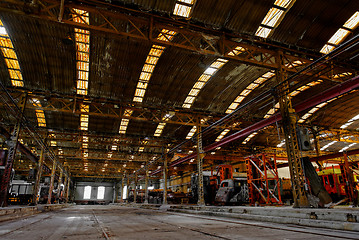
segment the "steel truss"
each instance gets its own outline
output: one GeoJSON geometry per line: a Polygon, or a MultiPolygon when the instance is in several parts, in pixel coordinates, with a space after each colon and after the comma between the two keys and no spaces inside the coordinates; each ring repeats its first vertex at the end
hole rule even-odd
{"type": "Polygon", "coordinates": [[[330,141],[335,141],[351,143],[359,143],[359,132],[354,130],[336,129],[325,129],[319,131],[318,138],[321,141],[325,141],[323,140],[330,141]]]}
{"type": "MultiPolygon", "coordinates": [[[[27,109],[40,109],[46,112],[58,112],[78,115],[87,114],[90,116],[94,116],[106,118],[112,118],[120,120],[124,118],[132,120],[156,122],[156,123],[165,122],[169,124],[174,124],[190,126],[198,126],[197,119],[200,118],[204,118],[209,119],[199,125],[204,128],[208,127],[212,123],[226,115],[222,114],[208,113],[176,109],[169,109],[149,107],[133,106],[127,106],[115,101],[99,100],[87,98],[86,99],[81,96],[62,96],[56,95],[46,96],[45,91],[40,93],[29,93],[29,98],[36,98],[40,100],[42,104],[42,107],[38,107],[28,104],[27,109]],[[83,102],[89,105],[89,112],[82,113],[80,107],[83,102]],[[134,112],[130,115],[125,112],[130,110],[134,112]],[[169,118],[168,116],[168,112],[173,112],[169,118]]],[[[229,121],[225,124],[217,127],[219,130],[224,129],[239,130],[238,123],[234,118],[233,121],[229,121]]],[[[8,89],[13,91],[13,98],[19,98],[19,90],[13,89],[8,89]]]]}
{"type": "Polygon", "coordinates": [[[249,200],[251,205],[255,205],[256,203],[270,205],[282,205],[281,195],[281,191],[280,182],[277,169],[276,159],[276,155],[260,154],[246,158],[247,176],[249,192],[249,200]]]}

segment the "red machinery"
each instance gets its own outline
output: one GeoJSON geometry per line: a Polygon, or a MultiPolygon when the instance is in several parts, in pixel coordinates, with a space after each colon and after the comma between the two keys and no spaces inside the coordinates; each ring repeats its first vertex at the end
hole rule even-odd
{"type": "Polygon", "coordinates": [[[272,204],[279,205],[283,204],[281,199],[280,182],[278,175],[276,160],[276,155],[259,154],[247,158],[246,161],[247,171],[247,175],[249,194],[249,201],[251,205],[258,204],[272,204]]]}

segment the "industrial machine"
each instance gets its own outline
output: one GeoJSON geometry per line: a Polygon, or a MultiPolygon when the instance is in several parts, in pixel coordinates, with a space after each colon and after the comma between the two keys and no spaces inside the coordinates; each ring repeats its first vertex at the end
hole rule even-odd
{"type": "Polygon", "coordinates": [[[248,203],[249,199],[248,192],[248,188],[247,179],[245,178],[233,178],[229,179],[226,179],[222,181],[218,190],[215,197],[215,202],[216,204],[225,205],[236,205],[241,204],[248,203]]]}

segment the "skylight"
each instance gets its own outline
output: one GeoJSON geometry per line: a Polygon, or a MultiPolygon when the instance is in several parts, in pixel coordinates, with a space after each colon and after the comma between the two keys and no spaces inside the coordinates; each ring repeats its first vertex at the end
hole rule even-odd
{"type": "Polygon", "coordinates": [[[193,5],[195,1],[196,0],[177,0],[175,4],[174,11],[173,10],[173,15],[176,15],[182,17],[187,18],[190,16],[193,5]]]}
{"type": "Polygon", "coordinates": [[[215,141],[217,142],[221,140],[230,130],[229,129],[225,129],[225,131],[224,129],[218,137],[217,137],[215,141]]]}
{"type": "MultiPolygon", "coordinates": [[[[41,127],[46,127],[46,121],[44,111],[40,109],[35,109],[36,116],[37,118],[38,126],[41,127]]],[[[31,101],[34,107],[39,108],[43,107],[42,106],[40,100],[36,98],[32,98],[31,101]]]]}
{"type": "MultiPolygon", "coordinates": [[[[145,61],[145,63],[140,74],[139,80],[136,88],[133,100],[135,102],[142,103],[148,84],[153,73],[155,67],[159,59],[163,52],[164,52],[165,48],[164,46],[156,45],[152,45],[152,46],[147,57],[145,61]]],[[[165,29],[162,29],[157,38],[158,40],[165,41],[172,41],[174,37],[177,33],[174,31],[169,30],[165,29]]]]}
{"type": "Polygon", "coordinates": [[[227,114],[232,113],[239,105],[245,98],[247,96],[256,88],[263,83],[274,76],[275,75],[274,71],[270,71],[264,74],[249,85],[241,92],[231,104],[226,111],[227,114]]]}
{"type": "Polygon", "coordinates": [[[273,6],[268,12],[256,32],[255,35],[263,38],[267,38],[271,33],[280,23],[292,5],[294,4],[295,0],[276,0],[273,6]]]}
{"type": "Polygon", "coordinates": [[[220,58],[218,58],[209,66],[199,78],[196,82],[186,98],[183,105],[181,106],[184,108],[190,108],[195,100],[200,91],[210,78],[221,68],[228,62],[228,60],[220,58]]]}
{"type": "Polygon", "coordinates": [[[339,151],[339,152],[343,152],[357,144],[358,143],[353,143],[345,147],[340,150],[339,151]]]}
{"type": "MultiPolygon", "coordinates": [[[[313,81],[293,91],[289,94],[292,98],[293,97],[306,90],[310,88],[323,82],[322,80],[315,80],[317,81],[313,81]]],[[[280,106],[279,103],[276,103],[276,105],[268,111],[264,118],[268,118],[270,117],[279,110],[280,106]]]]}
{"type": "Polygon", "coordinates": [[[83,131],[83,135],[81,140],[82,144],[82,148],[81,146],[82,151],[82,155],[84,159],[87,159],[89,154],[88,151],[88,145],[89,139],[87,135],[86,131],[88,131],[89,119],[89,114],[88,116],[89,110],[89,105],[83,104],[81,104],[80,107],[81,114],[80,115],[80,130],[83,131]]]}
{"type": "MultiPolygon", "coordinates": [[[[119,133],[121,134],[125,134],[128,126],[129,121],[130,120],[126,118],[122,118],[119,129],[119,133]]],[[[134,110],[129,109],[125,109],[123,116],[126,117],[128,117],[132,115],[133,111],[134,110]]]]}
{"type": "Polygon", "coordinates": [[[323,151],[327,149],[327,148],[336,143],[337,143],[337,141],[333,141],[329,143],[324,146],[319,150],[323,151]]]}
{"type": "Polygon", "coordinates": [[[163,130],[166,124],[167,123],[162,123],[164,122],[160,123],[159,123],[154,134],[154,136],[158,137],[161,136],[163,130]]]}
{"type": "Polygon", "coordinates": [[[1,20],[0,21],[0,46],[9,74],[12,86],[19,87],[23,87],[24,85],[23,79],[20,67],[16,53],[9,35],[1,20]]]}
{"type": "Polygon", "coordinates": [[[81,104],[80,107],[81,114],[80,117],[80,130],[85,131],[89,130],[88,129],[89,115],[88,116],[89,110],[89,105],[81,104]]]}
{"type": "Polygon", "coordinates": [[[247,144],[252,138],[258,134],[258,132],[255,132],[251,134],[241,143],[243,144],[247,144]]]}
{"type": "Polygon", "coordinates": [[[344,129],[351,125],[352,124],[356,121],[359,120],[359,114],[355,116],[349,120],[347,120],[349,121],[340,127],[340,128],[344,129]]]}
{"type": "Polygon", "coordinates": [[[194,125],[191,130],[189,132],[186,137],[186,139],[191,139],[195,133],[197,129],[196,125],[195,127],[194,125]]]}
{"type": "Polygon", "coordinates": [[[314,107],[301,117],[298,121],[298,123],[303,123],[316,112],[325,106],[329,103],[339,98],[337,97],[332,99],[317,105],[317,106],[314,107]]]}
{"type": "MultiPolygon", "coordinates": [[[[75,33],[76,50],[77,70],[77,94],[83,95],[87,95],[88,93],[89,70],[90,40],[90,31],[76,28],[74,29],[75,33]]],[[[89,12],[77,9],[73,9],[74,12],[73,17],[73,21],[79,23],[89,25],[89,12]]]]}
{"type": "Polygon", "coordinates": [[[348,21],[344,23],[343,27],[339,28],[337,31],[328,41],[323,47],[320,51],[321,53],[326,54],[330,53],[333,50],[341,43],[342,43],[347,36],[355,29],[356,29],[359,24],[359,11],[357,11],[350,17],[348,21]]]}

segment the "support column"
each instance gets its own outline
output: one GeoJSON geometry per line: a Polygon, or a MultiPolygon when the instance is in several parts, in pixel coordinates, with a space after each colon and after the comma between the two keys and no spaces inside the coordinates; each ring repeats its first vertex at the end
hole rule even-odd
{"type": "Polygon", "coordinates": [[[38,204],[39,196],[40,198],[39,194],[40,184],[42,172],[44,157],[44,148],[41,148],[40,158],[38,163],[37,170],[36,178],[35,183],[33,189],[33,202],[36,206],[38,204]]]}
{"type": "Polygon", "coordinates": [[[118,192],[119,188],[119,183],[115,182],[114,183],[114,194],[113,203],[117,203],[118,201],[118,196],[119,190],[118,192]]]}
{"type": "Polygon", "coordinates": [[[127,182],[126,197],[126,202],[129,203],[129,198],[128,200],[129,196],[129,189],[130,185],[129,187],[130,183],[129,177],[127,177],[127,182]]]}
{"type": "Polygon", "coordinates": [[[8,152],[5,168],[4,173],[1,180],[0,193],[0,205],[1,207],[5,207],[8,205],[7,200],[7,195],[9,191],[12,170],[17,148],[19,136],[20,135],[22,119],[22,115],[24,111],[26,104],[27,96],[26,94],[21,97],[19,104],[19,106],[21,110],[21,115],[16,124],[12,133],[11,138],[6,141],[9,149],[8,152]]]}
{"type": "Polygon", "coordinates": [[[53,165],[51,173],[50,185],[49,190],[48,199],[47,204],[51,204],[52,194],[54,187],[54,181],[56,169],[56,163],[57,162],[53,161],[53,165]]]}
{"type": "Polygon", "coordinates": [[[148,180],[149,176],[148,169],[148,161],[147,161],[145,169],[145,198],[144,203],[147,204],[148,204],[148,180]]]}
{"type": "Polygon", "coordinates": [[[134,188],[134,203],[137,203],[137,182],[138,184],[137,179],[137,173],[135,173],[134,188]]]}
{"type": "Polygon", "coordinates": [[[67,202],[67,198],[66,195],[67,197],[67,192],[68,178],[69,177],[65,176],[64,187],[63,198],[65,203],[67,202]]]}
{"type": "Polygon", "coordinates": [[[65,186],[67,186],[65,198],[65,203],[68,203],[69,198],[69,194],[71,181],[70,177],[68,177],[67,180],[67,185],[65,186]]]}
{"type": "Polygon", "coordinates": [[[357,187],[354,185],[356,185],[354,181],[353,172],[350,168],[349,164],[348,159],[347,153],[344,153],[344,163],[345,177],[344,179],[346,180],[345,185],[346,183],[345,189],[347,193],[349,200],[350,204],[352,204],[355,206],[359,205],[358,204],[358,194],[355,187],[357,187]]]}
{"type": "MultiPolygon", "coordinates": [[[[315,149],[317,157],[321,156],[320,155],[320,143],[318,137],[318,132],[316,127],[313,127],[312,129],[312,133],[314,141],[315,149]]],[[[316,164],[318,165],[320,172],[322,169],[323,162],[316,161],[316,164]]]]}
{"type": "Polygon", "coordinates": [[[197,132],[197,162],[198,182],[198,200],[197,204],[200,205],[205,205],[204,197],[203,182],[203,160],[205,153],[203,152],[202,145],[202,137],[200,125],[200,119],[198,119],[197,132]]]}
{"type": "Polygon", "coordinates": [[[60,167],[60,173],[58,182],[57,193],[58,203],[60,203],[61,193],[61,188],[63,173],[63,171],[60,167]]]}
{"type": "Polygon", "coordinates": [[[163,204],[166,205],[167,203],[167,172],[168,170],[167,157],[166,155],[163,150],[163,154],[162,156],[164,161],[163,170],[164,189],[163,190],[163,204]]]}
{"type": "Polygon", "coordinates": [[[292,106],[290,95],[290,86],[288,81],[286,81],[286,76],[283,67],[284,63],[282,53],[279,53],[277,58],[278,68],[276,74],[277,80],[280,85],[277,89],[277,95],[280,106],[281,113],[282,117],[282,127],[284,132],[286,144],[287,155],[292,185],[294,202],[294,207],[309,207],[309,204],[306,191],[306,185],[304,173],[300,155],[300,151],[298,143],[296,130],[297,118],[294,110],[292,106]]]}

